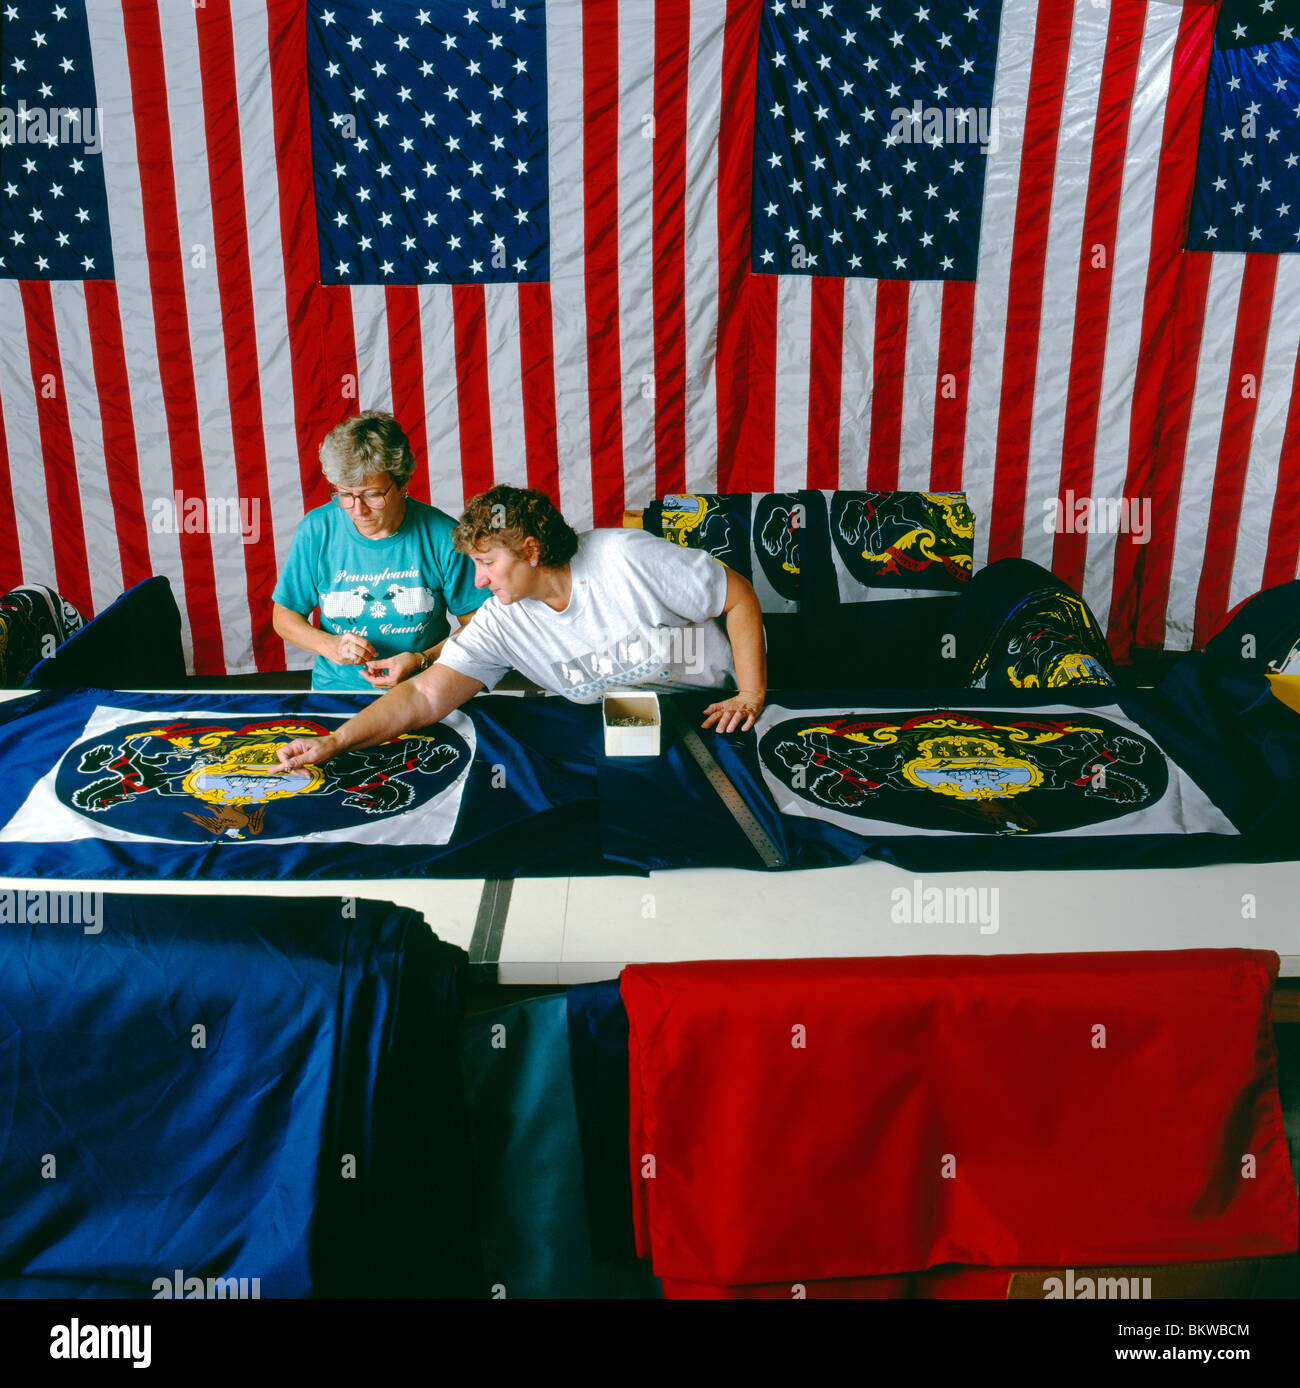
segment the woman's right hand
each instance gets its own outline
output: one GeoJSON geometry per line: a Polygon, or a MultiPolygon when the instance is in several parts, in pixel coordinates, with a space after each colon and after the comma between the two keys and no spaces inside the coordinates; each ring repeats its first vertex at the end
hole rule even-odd
{"type": "Polygon", "coordinates": [[[332,650],[327,653],[327,658],[339,665],[358,665],[377,658],[377,653],[371,643],[362,635],[356,632],[345,632],[331,635],[332,650]]]}
{"type": "Polygon", "coordinates": [[[301,738],[277,747],[277,758],[284,769],[290,770],[306,765],[319,764],[331,758],[338,751],[332,734],[318,738],[301,738]]]}

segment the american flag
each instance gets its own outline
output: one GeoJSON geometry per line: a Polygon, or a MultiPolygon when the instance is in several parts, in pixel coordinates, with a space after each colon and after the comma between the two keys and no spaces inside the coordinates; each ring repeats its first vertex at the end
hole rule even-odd
{"type": "Polygon", "coordinates": [[[89,614],[151,571],[168,575],[177,591],[196,674],[285,668],[286,651],[269,627],[269,596],[297,520],[326,497],[315,449],[332,424],[361,408],[390,408],[410,432],[420,466],[412,493],[451,512],[495,481],[544,487],[578,528],[619,524],[622,510],[670,492],[841,488],[966,490],[977,517],[977,563],[1023,553],[1082,589],[1117,650],[1201,643],[1232,604],[1296,574],[1300,555],[1300,259],[1282,242],[1300,201],[1287,190],[1300,133],[1295,4],[1034,0],[370,0],[0,0],[0,586],[48,581],[89,614]],[[1147,537],[1074,521],[1077,500],[1152,502],[1147,537]],[[211,523],[222,499],[261,519],[255,533],[211,523]]]}

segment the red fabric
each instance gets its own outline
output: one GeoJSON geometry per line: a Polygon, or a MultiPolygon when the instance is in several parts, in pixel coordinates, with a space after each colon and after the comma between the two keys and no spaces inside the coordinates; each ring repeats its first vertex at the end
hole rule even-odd
{"type": "Polygon", "coordinates": [[[666,1283],[722,1288],[811,1281],[886,1276],[953,1264],[995,1269],[1161,1263],[1288,1253],[1297,1243],[1298,1214],[1281,1117],[1270,1009],[1277,955],[1257,950],[696,963],[628,967],[620,979],[629,1022],[631,1157],[638,1250],[666,1283]],[[1253,1179],[1241,1175],[1247,1153],[1256,1160],[1253,1179]],[[791,1044],[801,1026],[807,1045],[791,1044]]]}

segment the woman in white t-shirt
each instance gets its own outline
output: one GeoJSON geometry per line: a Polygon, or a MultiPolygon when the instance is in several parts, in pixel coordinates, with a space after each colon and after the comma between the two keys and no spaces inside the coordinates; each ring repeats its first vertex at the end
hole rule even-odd
{"type": "Polygon", "coordinates": [[[493,688],[512,667],[544,689],[578,702],[594,702],[609,688],[736,690],[706,707],[703,726],[725,733],[753,728],[766,696],[765,648],[759,603],[750,582],[709,555],[632,529],[575,533],[543,492],[500,485],[470,501],[452,537],[455,547],[473,560],[476,586],[492,590],[470,624],[449,638],[435,664],[404,682],[325,738],[304,738],[280,748],[280,761],[291,767],[322,762],[342,751],[370,747],[414,729],[436,723],[484,688],[493,688]]]}

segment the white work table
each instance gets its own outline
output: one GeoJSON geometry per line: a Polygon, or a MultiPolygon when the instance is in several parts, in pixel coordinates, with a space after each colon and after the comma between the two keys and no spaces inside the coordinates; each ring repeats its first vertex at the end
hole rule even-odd
{"type": "MultiPolygon", "coordinates": [[[[0,879],[0,890],[230,895],[353,896],[392,901],[421,911],[439,937],[467,949],[473,962],[505,984],[570,984],[614,977],[628,962],[932,954],[977,955],[1237,947],[1275,950],[1282,958],[1282,976],[1300,978],[1300,861],[1152,869],[913,873],[873,859],[845,867],[776,872],[687,868],[636,876],[524,878],[502,883],[460,878],[383,879],[344,881],[95,881],[79,879],[0,879]],[[895,918],[916,901],[918,891],[936,887],[975,888],[984,918],[941,924],[895,918]],[[1253,898],[1253,918],[1242,915],[1247,898],[1253,898]]],[[[193,694],[276,694],[277,691],[184,691],[193,694]]],[[[0,698],[22,697],[21,691],[0,691],[0,698]]]]}

